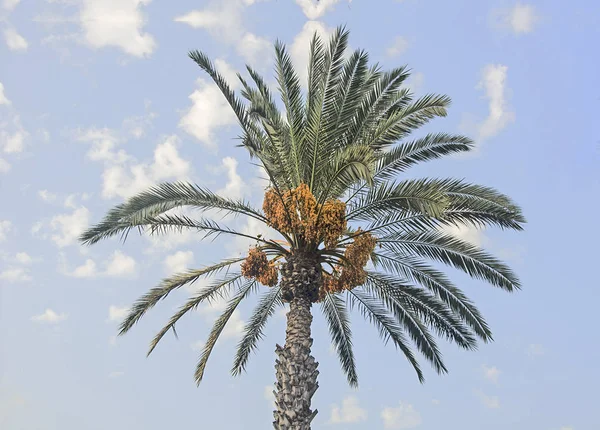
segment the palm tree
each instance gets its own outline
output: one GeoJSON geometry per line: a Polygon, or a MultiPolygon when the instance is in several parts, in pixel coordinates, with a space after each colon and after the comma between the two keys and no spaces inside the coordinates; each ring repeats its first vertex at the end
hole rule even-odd
{"type": "Polygon", "coordinates": [[[416,99],[403,85],[410,73],[404,66],[384,73],[378,65],[368,66],[368,54],[360,49],[347,56],[348,32],[340,26],[326,45],[316,34],[311,40],[307,87],[304,91],[283,43],[275,43],[276,75],[284,112],[280,112],[267,83],[253,68],[246,66],[252,85],[240,75],[242,102],[204,54],[195,50],[188,55],[214,80],[235,113],[241,127],[241,145],[269,176],[262,211],[243,200],[228,199],[191,183],[163,183],[133,197],[109,211],[104,220],[85,232],[80,240],[87,245],[118,234],[125,238],[133,227],[154,235],[174,230],[193,230],[207,235],[245,237],[256,242],[247,255],[174,275],[150,290],[135,303],[120,327],[120,335],[129,331],[145,313],[174,290],[208,276],[213,282],[186,301],[151,342],[149,354],[169,330],[174,330],[178,319],[201,304],[226,293],[229,301],[222,315],[215,321],[196,368],[195,381],[200,384],[212,349],[234,311],[245,298],[265,287],[239,343],[232,370],[235,376],[244,370],[270,316],[285,303],[289,303],[285,344],[277,347],[275,429],[308,429],[317,411],[311,409],[311,398],[317,388],[317,363],[311,354],[312,305],[318,303],[325,317],[344,373],[351,387],[358,384],[348,309],[357,308],[378,330],[382,338],[401,350],[422,383],[425,378],[413,350],[419,351],[438,373],[447,372],[434,333],[472,351],[478,340],[492,341],[490,328],[474,304],[433,263],[443,263],[509,292],[519,288],[519,281],[510,268],[485,251],[448,233],[446,226],[460,225],[520,230],[525,221],[519,208],[506,196],[493,189],[454,179],[394,179],[414,164],[473,149],[473,141],[461,135],[436,133],[410,139],[412,132],[436,117],[445,116],[450,100],[447,96],[429,95],[416,99]],[[280,238],[242,233],[208,218],[192,218],[172,211],[184,207],[249,217],[272,228],[280,238]],[[227,275],[213,279],[224,269],[227,275]]]}

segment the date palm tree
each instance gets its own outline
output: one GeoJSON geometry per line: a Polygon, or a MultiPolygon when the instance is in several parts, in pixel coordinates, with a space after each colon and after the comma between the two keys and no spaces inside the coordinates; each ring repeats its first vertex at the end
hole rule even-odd
{"type": "Polygon", "coordinates": [[[82,234],[81,241],[88,245],[118,234],[125,238],[134,227],[154,235],[174,230],[192,230],[207,236],[240,236],[257,242],[245,256],[176,274],[151,289],[136,302],[120,326],[120,334],[126,333],[154,306],[172,292],[205,276],[212,282],[187,300],[151,342],[149,354],[185,313],[224,294],[229,302],[214,324],[196,367],[195,380],[200,383],[215,343],[240,302],[264,288],[242,334],[231,372],[236,375],[243,372],[268,320],[279,306],[289,303],[285,344],[276,346],[275,429],[308,429],[317,411],[311,409],[311,398],[317,389],[317,363],[311,354],[312,307],[317,303],[324,315],[344,373],[352,387],[358,383],[348,311],[356,309],[402,352],[422,383],[424,379],[415,349],[441,374],[447,371],[434,335],[445,338],[466,349],[473,350],[478,340],[492,341],[491,330],[477,308],[450,279],[432,265],[443,263],[509,292],[519,288],[519,281],[510,268],[485,251],[448,233],[448,226],[492,226],[520,231],[525,221],[519,208],[506,196],[491,188],[455,179],[396,179],[414,164],[473,149],[473,141],[458,134],[434,133],[411,139],[411,133],[435,118],[445,116],[450,100],[447,96],[429,95],[416,99],[404,84],[410,72],[404,67],[384,71],[377,65],[369,65],[368,54],[360,49],[346,56],[348,32],[340,26],[326,44],[315,34],[310,44],[307,87],[305,92],[283,43],[275,43],[276,74],[279,93],[285,109],[280,113],[274,96],[263,78],[247,65],[248,81],[239,74],[242,96],[236,95],[206,55],[195,50],[188,55],[209,75],[228,101],[241,126],[241,144],[268,175],[262,210],[245,201],[223,197],[194,184],[180,182],[159,184],[111,209],[103,220],[82,234]],[[185,207],[252,218],[272,228],[278,238],[244,233],[205,217],[189,217],[172,210],[185,207]]]}

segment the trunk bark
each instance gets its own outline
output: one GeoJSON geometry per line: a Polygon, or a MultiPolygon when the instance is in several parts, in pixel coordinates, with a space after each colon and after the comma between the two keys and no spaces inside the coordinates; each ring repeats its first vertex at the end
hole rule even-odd
{"type": "Polygon", "coordinates": [[[287,322],[286,339],[284,347],[277,345],[276,352],[278,359],[275,366],[277,383],[275,392],[276,406],[273,425],[276,430],[310,430],[310,424],[318,410],[311,411],[311,399],[318,387],[317,378],[318,374],[317,363],[310,353],[313,340],[310,336],[312,319],[311,308],[312,302],[306,297],[294,297],[290,303],[290,310],[287,315],[287,322]]]}

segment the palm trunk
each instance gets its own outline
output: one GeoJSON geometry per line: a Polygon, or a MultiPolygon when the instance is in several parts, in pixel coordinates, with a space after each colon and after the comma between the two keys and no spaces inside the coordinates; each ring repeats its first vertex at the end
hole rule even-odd
{"type": "Polygon", "coordinates": [[[312,320],[311,307],[320,282],[320,269],[306,261],[297,261],[288,265],[283,271],[283,280],[284,297],[290,302],[290,310],[287,315],[286,339],[284,347],[277,345],[276,352],[278,358],[275,365],[276,373],[275,408],[273,425],[276,430],[310,430],[310,425],[317,412],[311,410],[311,399],[318,387],[317,378],[318,374],[317,363],[311,353],[311,348],[313,341],[311,337],[311,326],[312,320]]]}
{"type": "Polygon", "coordinates": [[[290,310],[287,316],[286,342],[284,347],[277,345],[276,352],[279,358],[276,362],[276,376],[277,380],[275,396],[276,402],[274,428],[278,430],[310,430],[310,423],[318,411],[311,411],[311,399],[318,387],[317,378],[318,374],[317,363],[311,354],[312,338],[310,337],[312,317],[311,310],[311,302],[305,298],[294,298],[290,303],[290,310]]]}

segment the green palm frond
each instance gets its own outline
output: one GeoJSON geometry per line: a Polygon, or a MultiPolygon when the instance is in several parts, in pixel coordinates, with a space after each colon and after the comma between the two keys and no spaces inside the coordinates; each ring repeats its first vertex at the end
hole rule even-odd
{"type": "Polygon", "coordinates": [[[257,343],[262,339],[264,328],[269,318],[274,314],[276,307],[283,305],[281,298],[281,287],[277,286],[272,288],[266,293],[263,296],[253,311],[251,316],[244,330],[244,334],[238,346],[233,366],[231,371],[233,375],[240,375],[245,368],[251,352],[257,347],[257,343]]]}
{"type": "Polygon", "coordinates": [[[410,317],[412,313],[426,326],[435,330],[437,334],[465,349],[476,349],[476,339],[471,331],[461,320],[460,316],[455,314],[450,307],[436,296],[424,290],[397,279],[393,276],[387,274],[369,271],[365,286],[384,302],[399,318],[406,318],[405,313],[410,317]]]}
{"type": "Polygon", "coordinates": [[[403,172],[413,165],[420,162],[432,160],[447,155],[462,152],[470,151],[474,146],[473,141],[469,138],[464,136],[445,133],[430,133],[423,137],[407,142],[402,143],[392,149],[388,152],[384,153],[379,161],[376,175],[377,179],[384,180],[390,179],[403,172]]]}
{"type": "Polygon", "coordinates": [[[391,289],[383,276],[376,274],[368,273],[366,284],[370,292],[374,292],[378,298],[382,301],[398,321],[398,322],[404,326],[417,348],[423,355],[433,366],[438,373],[446,373],[447,369],[443,363],[441,354],[433,336],[411,307],[406,306],[394,299],[394,294],[387,290],[391,289]]]}
{"type": "Polygon", "coordinates": [[[225,279],[218,281],[212,285],[204,288],[196,295],[188,300],[170,319],[166,325],[156,334],[151,343],[147,355],[150,355],[164,336],[169,330],[175,330],[176,323],[187,313],[197,308],[202,302],[209,302],[217,296],[223,298],[223,289],[229,286],[236,286],[242,278],[242,274],[235,274],[225,279]]]}
{"type": "Polygon", "coordinates": [[[102,221],[82,234],[80,240],[85,244],[93,244],[102,239],[115,235],[125,233],[133,228],[146,225],[147,220],[155,217],[175,208],[191,207],[202,212],[209,210],[223,211],[227,214],[244,215],[266,223],[265,217],[257,210],[253,208],[246,202],[233,200],[216,195],[211,191],[189,183],[178,182],[159,184],[128,199],[125,203],[121,204],[110,210],[102,221]]]}
{"type": "Polygon", "coordinates": [[[330,334],[338,355],[342,369],[346,375],[349,385],[353,387],[358,387],[358,380],[352,343],[352,336],[349,317],[346,311],[346,305],[344,300],[340,295],[332,294],[327,294],[323,302],[321,307],[327,321],[330,334]]]}
{"type": "Polygon", "coordinates": [[[436,270],[421,260],[413,257],[403,256],[395,256],[382,253],[373,253],[372,260],[375,267],[379,267],[404,279],[417,283],[432,292],[443,302],[466,324],[485,342],[492,341],[492,333],[487,323],[475,305],[442,273],[436,270]]]}
{"type": "Polygon", "coordinates": [[[151,289],[134,303],[128,314],[119,327],[119,335],[122,335],[129,331],[142,317],[145,313],[156,305],[160,301],[164,299],[173,291],[186,285],[191,285],[202,277],[207,277],[244,260],[244,258],[234,258],[225,260],[221,262],[201,269],[190,270],[186,272],[180,273],[165,279],[156,287],[151,289]]]}
{"type": "Polygon", "coordinates": [[[409,341],[406,336],[402,327],[392,316],[390,316],[388,311],[381,301],[357,289],[349,291],[349,302],[352,306],[356,306],[362,314],[365,319],[376,326],[385,344],[391,339],[394,345],[401,350],[414,369],[417,374],[419,380],[422,384],[425,379],[419,364],[414,355],[409,345],[409,341]]]}
{"type": "Polygon", "coordinates": [[[454,267],[475,278],[484,280],[507,291],[513,291],[520,288],[520,283],[517,277],[509,267],[491,255],[474,245],[448,234],[438,231],[432,231],[423,233],[413,232],[401,233],[383,237],[377,241],[386,250],[400,256],[406,255],[434,260],[454,267]]]}
{"type": "Polygon", "coordinates": [[[227,323],[239,305],[251,292],[256,286],[257,282],[254,280],[250,280],[243,284],[240,288],[238,293],[231,299],[229,301],[226,308],[215,322],[212,328],[207,341],[204,347],[195,371],[195,380],[198,385],[201,383],[208,360],[216,343],[227,323]]]}

